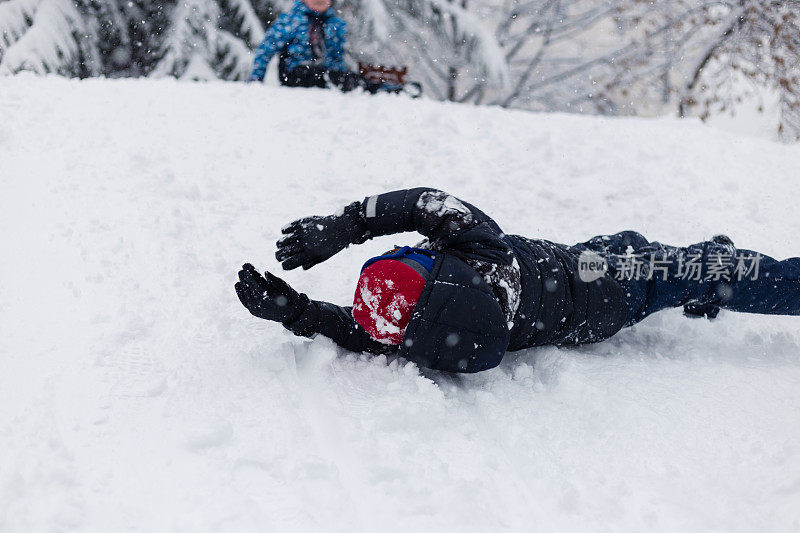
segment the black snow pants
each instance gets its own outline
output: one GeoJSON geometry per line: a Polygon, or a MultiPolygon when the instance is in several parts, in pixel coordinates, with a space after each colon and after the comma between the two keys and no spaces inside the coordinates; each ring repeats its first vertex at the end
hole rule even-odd
{"type": "Polygon", "coordinates": [[[320,65],[307,64],[309,65],[302,65],[290,70],[281,70],[279,76],[280,81],[282,85],[290,87],[300,87],[309,88],[313,87],[322,88],[328,88],[328,80],[333,85],[337,87],[344,92],[348,92],[360,86],[366,86],[364,80],[357,74],[353,72],[329,70],[320,65]]]}

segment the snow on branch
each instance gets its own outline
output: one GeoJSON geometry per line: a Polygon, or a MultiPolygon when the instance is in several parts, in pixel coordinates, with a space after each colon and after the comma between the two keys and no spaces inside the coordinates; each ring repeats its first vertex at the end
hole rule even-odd
{"type": "MultiPolygon", "coordinates": [[[[152,74],[157,77],[166,76],[204,80],[212,78],[235,79],[244,79],[249,73],[252,61],[250,48],[239,38],[221,28],[220,20],[221,6],[213,0],[182,0],[174,9],[170,18],[170,28],[162,45],[162,56],[152,74]]],[[[242,28],[251,40],[263,31],[255,26],[257,20],[253,11],[242,7],[244,1],[238,1],[238,13],[244,13],[242,28]]],[[[260,39],[263,35],[258,35],[256,40],[260,39]]]]}
{"type": "Polygon", "coordinates": [[[29,70],[40,74],[53,73],[69,75],[96,75],[100,62],[92,33],[72,0],[11,0],[0,5],[0,28],[2,35],[0,42],[0,74],[10,74],[25,70],[29,70]]]}
{"type": "Polygon", "coordinates": [[[445,0],[431,0],[431,7],[451,17],[453,25],[456,29],[455,39],[463,42],[474,41],[473,47],[477,57],[473,58],[472,62],[484,71],[488,82],[503,86],[509,82],[509,73],[505,55],[494,35],[484,23],[466,9],[457,3],[445,0]]]}
{"type": "Polygon", "coordinates": [[[241,19],[241,25],[236,29],[245,36],[249,45],[255,47],[260,42],[264,35],[264,27],[257,15],[253,6],[250,0],[224,0],[224,8],[230,11],[241,19]]]}

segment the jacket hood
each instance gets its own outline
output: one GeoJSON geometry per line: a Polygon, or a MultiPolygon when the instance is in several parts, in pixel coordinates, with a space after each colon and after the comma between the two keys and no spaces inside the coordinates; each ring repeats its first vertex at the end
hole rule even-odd
{"type": "Polygon", "coordinates": [[[451,372],[473,373],[497,366],[505,353],[510,337],[505,316],[500,305],[487,282],[470,266],[450,253],[439,251],[434,262],[431,277],[426,284],[414,310],[397,354],[424,367],[451,372]]]}

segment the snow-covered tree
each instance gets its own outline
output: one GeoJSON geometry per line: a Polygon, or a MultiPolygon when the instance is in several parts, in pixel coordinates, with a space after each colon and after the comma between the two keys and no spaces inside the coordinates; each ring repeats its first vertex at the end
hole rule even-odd
{"type": "Polygon", "coordinates": [[[100,58],[96,28],[88,23],[73,0],[8,0],[0,4],[0,75],[28,70],[40,73],[56,73],[64,75],[86,77],[100,72],[100,58]]]}
{"type": "Polygon", "coordinates": [[[358,54],[375,61],[389,59],[400,64],[409,63],[411,75],[421,78],[428,94],[440,99],[534,109],[609,113],[634,112],[629,105],[621,105],[599,92],[604,80],[613,79],[620,67],[619,59],[635,55],[634,32],[619,27],[616,18],[633,0],[462,0],[455,2],[420,0],[401,3],[397,0],[345,0],[345,13],[357,20],[355,40],[358,54]]]}
{"type": "Polygon", "coordinates": [[[153,72],[156,76],[168,75],[193,79],[246,79],[252,66],[251,51],[264,35],[263,26],[251,2],[247,0],[180,0],[170,14],[170,24],[160,51],[161,58],[153,72]]]}
{"type": "Polygon", "coordinates": [[[626,88],[622,96],[640,101],[653,101],[653,89],[660,91],[666,104],[675,106],[680,116],[697,115],[704,119],[714,114],[732,110],[749,87],[774,92],[779,100],[780,121],[777,132],[785,139],[800,139],[800,2],[771,0],[632,0],[627,9],[619,15],[620,24],[636,30],[639,40],[638,53],[628,58],[617,79],[617,86],[626,88]]]}
{"type": "Polygon", "coordinates": [[[92,28],[92,35],[96,37],[96,44],[101,60],[100,74],[110,76],[137,76],[149,74],[155,64],[156,55],[162,35],[168,23],[166,15],[168,4],[157,0],[120,1],[116,0],[82,0],[78,7],[85,16],[86,24],[92,28]]]}
{"type": "Polygon", "coordinates": [[[780,120],[779,133],[783,138],[800,140],[800,2],[737,0],[727,2],[715,9],[704,9],[697,18],[681,23],[678,27],[696,31],[702,25],[704,30],[698,45],[703,51],[680,91],[680,111],[683,116],[695,107],[704,116],[725,105],[738,95],[736,89],[728,86],[732,71],[739,73],[752,82],[776,91],[779,97],[780,120]]]}
{"type": "Polygon", "coordinates": [[[489,91],[479,82],[463,94],[462,101],[489,102],[506,106],[612,114],[662,114],[678,107],[681,117],[691,113],[704,118],[733,108],[750,85],[777,94],[780,112],[779,135],[786,139],[800,139],[800,2],[771,0],[576,0],[568,2],[557,0],[505,0],[501,9],[495,10],[500,19],[495,33],[506,54],[512,81],[509,91],[489,91]]]}
{"type": "Polygon", "coordinates": [[[618,68],[614,59],[624,53],[631,39],[612,24],[614,14],[622,8],[623,0],[505,0],[498,11],[495,33],[504,50],[511,69],[513,84],[505,91],[486,91],[476,86],[462,96],[462,101],[489,102],[503,106],[524,107],[536,109],[612,113],[619,111],[609,107],[597,94],[598,80],[609,76],[618,68]]]}
{"type": "Polygon", "coordinates": [[[157,43],[166,21],[162,13],[164,4],[156,1],[80,0],[7,0],[0,3],[0,73],[13,73],[25,70],[82,77],[97,75],[145,75],[152,66],[157,43]]]}
{"type": "Polygon", "coordinates": [[[171,75],[198,78],[216,78],[239,79],[246,75],[251,63],[250,51],[264,35],[264,21],[274,18],[273,4],[267,0],[183,0],[176,1],[139,0],[0,0],[0,73],[13,73],[23,70],[83,77],[102,74],[110,76],[171,75]]]}
{"type": "Polygon", "coordinates": [[[486,85],[503,86],[509,82],[509,73],[502,49],[486,23],[470,7],[469,0],[344,0],[339,7],[347,20],[351,21],[349,25],[351,37],[350,52],[355,59],[384,64],[410,65],[411,76],[424,83],[427,94],[439,99],[457,100],[461,87],[479,80],[486,85]]]}

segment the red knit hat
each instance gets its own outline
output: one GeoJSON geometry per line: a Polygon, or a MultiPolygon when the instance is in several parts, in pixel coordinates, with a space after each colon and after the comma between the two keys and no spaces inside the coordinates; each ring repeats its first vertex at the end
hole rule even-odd
{"type": "Polygon", "coordinates": [[[361,325],[373,339],[386,344],[399,345],[403,340],[406,328],[411,319],[413,312],[427,279],[417,270],[403,260],[383,259],[370,264],[363,269],[356,288],[352,313],[355,321],[361,325]]]}

